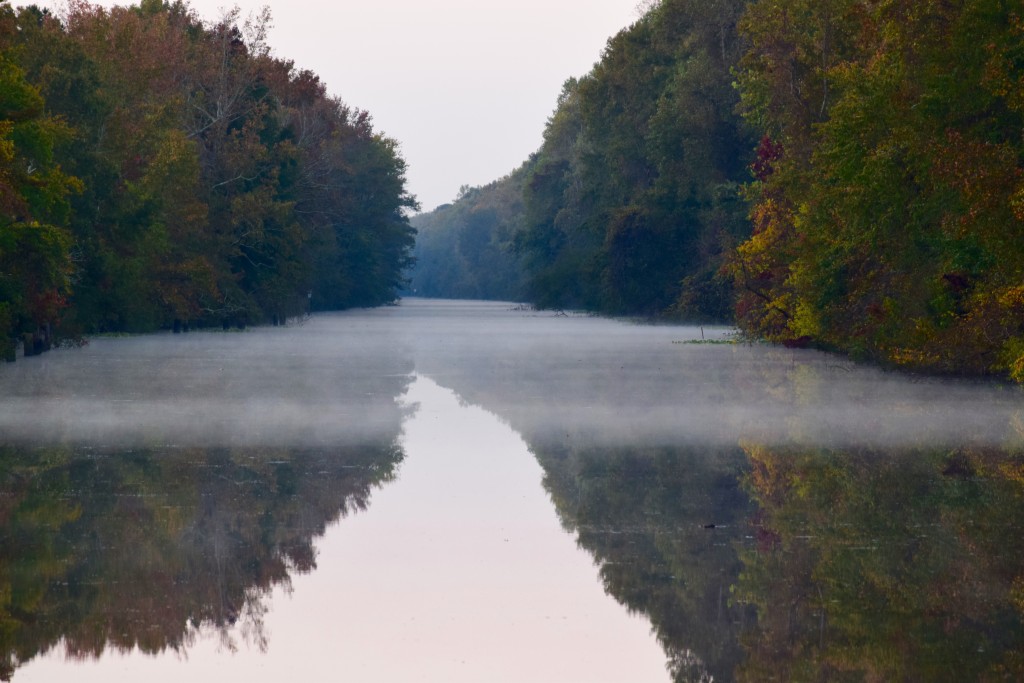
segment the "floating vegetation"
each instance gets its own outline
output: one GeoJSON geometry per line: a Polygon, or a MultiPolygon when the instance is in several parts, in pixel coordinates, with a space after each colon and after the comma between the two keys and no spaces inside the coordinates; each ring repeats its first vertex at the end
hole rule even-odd
{"type": "Polygon", "coordinates": [[[743,343],[743,340],[736,338],[724,338],[720,339],[705,339],[683,340],[673,341],[672,343],[676,345],[735,345],[743,343]]]}

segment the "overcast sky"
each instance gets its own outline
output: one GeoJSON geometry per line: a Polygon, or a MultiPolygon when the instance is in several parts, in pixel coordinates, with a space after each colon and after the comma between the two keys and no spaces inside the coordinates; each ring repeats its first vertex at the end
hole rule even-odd
{"type": "MultiPolygon", "coordinates": [[[[276,54],[320,75],[331,93],[372,114],[378,130],[399,141],[408,166],[408,187],[427,211],[454,198],[462,184],[482,185],[508,174],[540,146],[543,128],[566,77],[585,75],[599,58],[607,39],[637,19],[639,0],[296,0],[268,2],[264,0],[191,0],[191,4],[205,20],[217,19],[222,9],[238,5],[245,15],[268,4],[274,16],[270,40],[276,54]]],[[[35,0],[41,7],[60,8],[63,0],[35,0]]],[[[103,0],[99,5],[136,4],[103,0]]],[[[30,0],[15,0],[14,5],[30,4],[30,0]]]]}

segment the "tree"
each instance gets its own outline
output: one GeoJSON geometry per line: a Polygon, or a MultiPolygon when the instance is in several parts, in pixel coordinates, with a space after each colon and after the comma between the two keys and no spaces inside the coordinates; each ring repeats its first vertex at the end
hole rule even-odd
{"type": "Polygon", "coordinates": [[[81,186],[76,179],[64,173],[54,159],[54,146],[70,132],[63,122],[47,115],[42,95],[26,80],[25,73],[10,58],[15,19],[10,7],[0,5],[0,169],[0,338],[7,347],[4,354],[10,360],[13,355],[12,339],[17,335],[29,334],[24,351],[31,356],[37,344],[50,344],[50,327],[58,322],[70,289],[72,268],[70,236],[62,226],[68,217],[67,196],[81,186]]]}
{"type": "Polygon", "coordinates": [[[1007,4],[979,0],[958,4],[897,2],[874,5],[850,1],[812,2],[753,2],[741,27],[751,46],[741,65],[739,80],[746,116],[765,132],[769,161],[748,191],[754,204],[755,236],[737,249],[730,269],[744,293],[738,318],[747,330],[776,340],[799,339],[898,365],[949,372],[1019,372],[1024,326],[1024,302],[1021,298],[1021,217],[1014,200],[1021,188],[1021,108],[1011,86],[1019,80],[1020,20],[1007,4]]]}
{"type": "Polygon", "coordinates": [[[525,284],[521,266],[514,252],[513,239],[522,219],[523,203],[523,184],[527,169],[525,165],[504,178],[480,188],[462,187],[454,203],[439,207],[432,212],[414,217],[412,221],[418,232],[414,255],[417,261],[410,275],[410,291],[421,296],[454,298],[505,300],[523,300],[525,284]]]}
{"type": "Polygon", "coordinates": [[[749,132],[734,111],[737,103],[730,72],[743,50],[735,25],[746,2],[734,1],[707,3],[673,0],[655,4],[639,21],[610,40],[600,63],[584,78],[567,82],[526,182],[524,223],[518,243],[529,277],[532,299],[545,306],[573,306],[620,313],[662,314],[670,311],[692,317],[725,319],[731,316],[731,289],[719,273],[725,247],[749,234],[739,187],[746,174],[745,156],[752,145],[749,132]]]}
{"type": "MultiPolygon", "coordinates": [[[[374,132],[368,114],[349,110],[314,75],[272,55],[268,43],[269,9],[245,19],[236,8],[212,23],[203,23],[186,2],[149,0],[137,6],[107,9],[74,0],[60,19],[33,8],[6,11],[9,62],[22,65],[26,79],[46,98],[39,119],[52,134],[53,168],[64,167],[82,180],[68,207],[55,200],[63,192],[55,183],[49,194],[55,218],[67,218],[67,233],[37,239],[36,252],[46,243],[75,256],[64,271],[29,285],[24,272],[11,273],[11,288],[26,287],[57,292],[44,300],[68,306],[62,321],[65,334],[115,330],[144,331],[186,324],[219,324],[280,320],[309,311],[311,290],[319,307],[376,305],[394,300],[410,258],[413,232],[404,213],[416,203],[405,191],[405,166],[395,142],[374,132]],[[61,276],[75,282],[73,293],[58,282],[61,276]]],[[[10,231],[6,250],[14,254],[23,240],[10,231]]]]}

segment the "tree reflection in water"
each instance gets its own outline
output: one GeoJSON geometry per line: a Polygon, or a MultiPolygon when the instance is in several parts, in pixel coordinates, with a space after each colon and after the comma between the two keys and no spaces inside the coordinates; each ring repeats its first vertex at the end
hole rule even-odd
{"type": "Polygon", "coordinates": [[[674,344],[660,336],[666,328],[614,328],[610,322],[568,319],[557,330],[554,322],[535,323],[526,335],[509,328],[481,343],[452,344],[439,336],[426,362],[418,358],[417,371],[434,377],[466,399],[499,415],[521,434],[545,470],[545,484],[565,525],[595,558],[608,593],[649,618],[667,654],[668,666],[676,681],[737,680],[755,681],[1024,680],[1024,444],[1020,390],[995,385],[909,377],[859,367],[822,354],[763,347],[674,344]]]}
{"type": "Polygon", "coordinates": [[[36,450],[2,449],[0,461],[0,678],[10,680],[19,665],[61,644],[73,658],[99,657],[108,647],[123,653],[134,649],[150,654],[188,649],[202,629],[216,629],[226,647],[234,648],[233,632],[260,648],[266,645],[263,629],[264,601],[274,586],[288,585],[292,574],[309,572],[317,566],[314,542],[334,520],[367,507],[372,489],[391,480],[403,455],[396,441],[387,444],[299,450],[159,449],[112,453],[55,448],[36,450]]]}
{"type": "MultiPolygon", "coordinates": [[[[546,486],[564,524],[596,561],[607,593],[652,621],[675,680],[1024,680],[1024,615],[1024,468],[1019,391],[951,382],[921,381],[836,365],[830,356],[759,348],[675,345],[676,329],[630,327],[589,319],[529,319],[500,307],[486,309],[497,324],[483,325],[455,305],[450,320],[429,303],[390,311],[406,324],[416,370],[506,421],[526,441],[544,469],[546,486]]],[[[340,350],[302,371],[301,394],[329,398],[345,386],[345,398],[309,421],[325,439],[361,422],[361,406],[374,395],[391,418],[377,440],[296,448],[278,427],[279,448],[144,449],[118,453],[67,447],[7,449],[0,453],[0,634],[6,678],[23,662],[64,643],[72,654],[92,657],[105,649],[184,650],[203,628],[260,641],[261,606],[269,588],[314,565],[312,540],[336,517],[364,505],[371,489],[392,477],[402,454],[396,445],[402,419],[391,411],[412,367],[368,364],[383,343],[357,325],[333,326],[309,329],[340,350]],[[379,389],[379,377],[396,377],[399,390],[379,389]],[[351,326],[344,346],[333,335],[351,326]],[[346,361],[353,347],[368,353],[346,361]]],[[[248,395],[261,395],[291,375],[274,375],[254,386],[231,367],[208,383],[235,388],[226,395],[248,427],[248,395]]],[[[162,386],[179,387],[184,355],[162,386]]],[[[224,420],[212,420],[207,434],[219,434],[224,420]]]]}
{"type": "Polygon", "coordinates": [[[739,482],[743,459],[737,450],[655,448],[635,449],[535,449],[546,474],[545,484],[567,529],[576,531],[579,545],[595,555],[606,591],[634,611],[647,615],[669,659],[668,666],[675,681],[728,679],[740,656],[738,634],[752,618],[747,607],[730,603],[730,589],[741,569],[737,549],[754,509],[739,482]]]}
{"type": "Polygon", "coordinates": [[[747,658],[737,673],[742,680],[1024,680],[1024,533],[1024,453],[1019,451],[973,450],[842,451],[772,449],[750,445],[744,447],[753,465],[746,482],[758,504],[764,542],[743,552],[744,569],[736,586],[734,598],[758,606],[758,628],[743,637],[747,658]]]}
{"type": "Polygon", "coordinates": [[[545,483],[567,528],[575,531],[580,545],[595,555],[607,591],[629,607],[649,617],[668,656],[674,680],[936,681],[1024,680],[1024,453],[1018,451],[925,449],[899,451],[774,448],[749,443],[735,449],[692,448],[602,449],[535,448],[546,473],[545,483]]]}

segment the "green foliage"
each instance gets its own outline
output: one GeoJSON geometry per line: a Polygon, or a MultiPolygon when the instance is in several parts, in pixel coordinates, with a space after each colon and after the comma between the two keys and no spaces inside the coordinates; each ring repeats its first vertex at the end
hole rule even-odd
{"type": "Polygon", "coordinates": [[[962,3],[896,2],[872,5],[846,0],[819,2],[753,2],[741,26],[751,45],[738,76],[746,115],[765,130],[775,152],[749,192],[753,202],[754,236],[736,250],[730,269],[743,291],[737,317],[747,330],[777,340],[798,338],[894,364],[950,372],[1012,372],[1020,360],[1013,343],[1024,331],[1020,283],[1024,280],[1021,197],[1022,124],[1020,39],[1024,36],[1020,16],[1008,4],[981,0],[962,3]]]}
{"type": "Polygon", "coordinates": [[[268,11],[244,21],[235,9],[213,24],[202,23],[186,2],[144,2],[139,6],[106,8],[73,2],[60,20],[36,8],[2,9],[0,99],[6,168],[4,206],[11,219],[26,226],[4,237],[4,255],[34,249],[46,263],[18,258],[21,270],[3,267],[2,338],[23,330],[31,313],[30,300],[43,294],[63,310],[35,316],[37,324],[61,324],[64,333],[152,330],[182,322],[213,324],[278,320],[310,311],[311,303],[320,308],[377,305],[394,300],[410,259],[414,233],[404,215],[416,203],[405,191],[405,166],[393,141],[374,132],[368,114],[351,110],[329,96],[317,77],[271,55],[266,44],[268,11]],[[10,175],[29,164],[32,183],[10,175]],[[60,171],[61,167],[82,180],[81,185],[60,171]],[[27,225],[40,233],[31,241],[27,225]]]}
{"type": "Polygon", "coordinates": [[[747,176],[745,160],[754,142],[734,111],[738,101],[730,74],[743,49],[734,27],[745,3],[740,1],[702,2],[667,0],[656,5],[639,21],[610,40],[601,62],[584,79],[568,81],[546,130],[544,144],[531,165],[525,188],[525,219],[517,243],[529,276],[529,293],[541,306],[578,307],[611,312],[664,313],[670,311],[692,317],[722,320],[731,317],[731,287],[719,273],[724,247],[747,235],[746,208],[738,189],[747,176]]]}
{"type": "Polygon", "coordinates": [[[62,121],[46,114],[43,99],[38,89],[29,83],[23,70],[12,60],[11,35],[16,31],[14,13],[5,5],[0,5],[0,339],[5,341],[22,334],[42,335],[49,344],[49,328],[58,319],[69,289],[72,269],[70,237],[64,228],[68,213],[67,196],[79,187],[78,181],[62,171],[54,156],[55,147],[70,133],[62,121]]]}
{"type": "Polygon", "coordinates": [[[414,217],[412,222],[418,233],[414,254],[416,262],[410,276],[409,290],[419,296],[450,298],[503,300],[522,300],[524,293],[524,275],[514,251],[515,234],[522,219],[523,205],[523,182],[529,165],[525,165],[507,177],[481,188],[463,188],[454,204],[441,206],[429,213],[414,217]]]}
{"type": "Polygon", "coordinates": [[[445,296],[525,298],[542,307],[725,320],[732,318],[732,282],[720,272],[726,248],[748,235],[747,207],[740,191],[754,139],[735,111],[738,101],[731,73],[744,49],[735,27],[746,0],[666,0],[654,4],[642,19],[610,40],[600,62],[582,79],[569,78],[547,125],[541,149],[510,177],[471,193],[419,220],[422,231],[414,280],[418,293],[445,296]]]}

